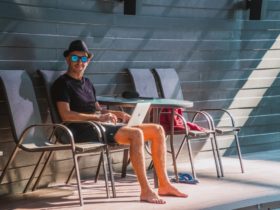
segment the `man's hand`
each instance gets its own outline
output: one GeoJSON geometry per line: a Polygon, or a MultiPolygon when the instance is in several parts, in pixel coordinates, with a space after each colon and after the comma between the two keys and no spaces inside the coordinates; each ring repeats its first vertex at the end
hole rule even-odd
{"type": "Polygon", "coordinates": [[[128,123],[129,119],[130,121],[131,116],[128,114],[124,112],[123,111],[120,117],[123,123],[128,123]]]}
{"type": "Polygon", "coordinates": [[[105,113],[107,114],[101,114],[99,118],[100,121],[103,122],[111,122],[115,124],[117,123],[117,116],[115,114],[109,113],[105,113]]]}

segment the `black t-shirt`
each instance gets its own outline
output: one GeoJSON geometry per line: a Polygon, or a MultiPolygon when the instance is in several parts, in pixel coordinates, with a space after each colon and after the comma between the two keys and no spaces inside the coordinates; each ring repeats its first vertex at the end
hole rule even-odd
{"type": "MultiPolygon", "coordinates": [[[[77,112],[84,113],[94,113],[96,110],[95,103],[97,102],[95,89],[91,81],[87,78],[83,77],[82,80],[78,80],[71,77],[66,74],[64,74],[57,79],[52,86],[51,91],[52,97],[54,102],[67,102],[70,106],[70,110],[77,112]]],[[[72,124],[68,125],[72,132],[74,136],[75,142],[80,142],[97,141],[98,137],[97,138],[97,133],[93,131],[90,125],[85,123],[86,124],[72,124]]],[[[112,144],[116,144],[114,137],[115,134],[121,126],[104,126],[106,131],[107,143],[112,144]]],[[[63,143],[69,143],[62,136],[59,140],[63,143]]]]}
{"type": "MultiPolygon", "coordinates": [[[[82,113],[94,113],[96,110],[95,106],[96,100],[95,88],[89,79],[84,77],[80,80],[75,79],[66,74],[59,77],[53,84],[51,88],[51,93],[54,103],[59,102],[65,102],[69,103],[70,110],[82,113]]],[[[97,134],[91,129],[89,124],[71,124],[67,126],[72,131],[74,138],[76,142],[83,142],[92,141],[92,139],[97,140],[97,134]]],[[[62,143],[69,143],[63,135],[59,138],[62,143]]]]}
{"type": "Polygon", "coordinates": [[[69,103],[70,107],[71,110],[82,113],[94,113],[96,110],[95,104],[96,102],[96,98],[95,89],[93,85],[89,79],[84,77],[80,80],[75,79],[71,77],[66,74],[65,74],[61,76],[54,82],[54,83],[51,89],[53,100],[54,102],[58,102],[61,101],[69,103]]]}

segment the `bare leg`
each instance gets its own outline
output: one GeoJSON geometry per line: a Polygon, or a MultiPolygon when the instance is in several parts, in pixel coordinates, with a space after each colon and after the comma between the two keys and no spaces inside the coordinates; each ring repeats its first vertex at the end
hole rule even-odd
{"type": "Polygon", "coordinates": [[[144,139],[147,139],[151,141],[151,147],[152,157],[157,174],[159,182],[159,187],[158,191],[159,195],[164,196],[189,197],[188,196],[188,195],[181,192],[172,185],[169,180],[167,175],[166,162],[166,149],[165,134],[163,129],[160,125],[154,124],[143,124],[138,127],[143,131],[144,135],[144,139]]]}
{"type": "Polygon", "coordinates": [[[165,203],[165,201],[158,197],[158,195],[152,190],[150,186],[146,175],[146,171],[144,153],[144,138],[143,133],[139,128],[123,127],[116,133],[115,137],[116,141],[120,144],[129,144],[130,146],[130,155],[131,161],[139,182],[140,183],[141,191],[140,200],[152,203],[163,204],[165,203]]]}

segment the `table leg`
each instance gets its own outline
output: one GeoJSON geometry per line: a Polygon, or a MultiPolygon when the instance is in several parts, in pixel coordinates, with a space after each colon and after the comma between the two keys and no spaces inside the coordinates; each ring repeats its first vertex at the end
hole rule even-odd
{"type": "MultiPolygon", "coordinates": [[[[154,123],[159,123],[159,109],[155,108],[151,111],[153,111],[153,115],[152,119],[154,123]]],[[[153,168],[154,182],[154,188],[158,188],[159,184],[158,183],[158,179],[157,174],[155,170],[155,168],[153,168]]]]}
{"type": "Polygon", "coordinates": [[[171,119],[172,119],[171,122],[171,126],[170,141],[171,152],[173,163],[174,171],[176,182],[179,182],[177,168],[176,158],[174,146],[174,120],[173,121],[175,114],[174,108],[172,108],[171,115],[172,116],[171,119]]]}

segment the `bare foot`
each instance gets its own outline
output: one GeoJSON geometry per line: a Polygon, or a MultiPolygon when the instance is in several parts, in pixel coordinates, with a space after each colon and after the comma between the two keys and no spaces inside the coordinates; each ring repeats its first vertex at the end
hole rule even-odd
{"type": "Polygon", "coordinates": [[[144,193],[142,192],[140,196],[140,200],[145,202],[157,204],[165,204],[166,202],[166,201],[160,198],[155,192],[151,191],[150,192],[144,193]]]}
{"type": "Polygon", "coordinates": [[[170,196],[181,197],[186,198],[189,196],[186,194],[181,192],[173,186],[171,185],[167,185],[169,186],[161,187],[158,189],[158,194],[162,196],[170,196]]]}

